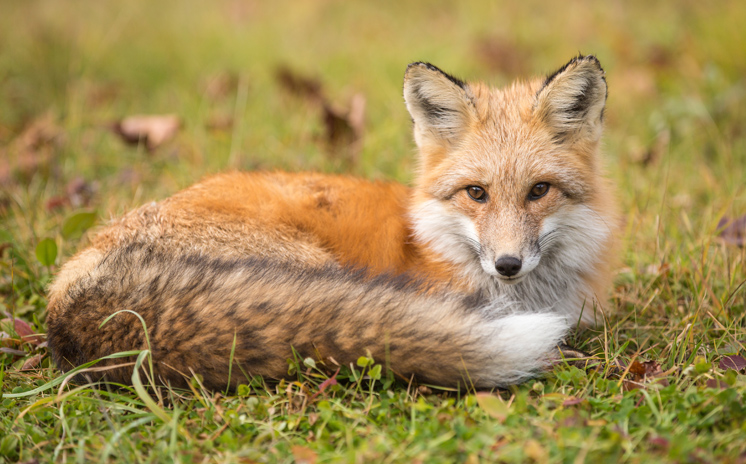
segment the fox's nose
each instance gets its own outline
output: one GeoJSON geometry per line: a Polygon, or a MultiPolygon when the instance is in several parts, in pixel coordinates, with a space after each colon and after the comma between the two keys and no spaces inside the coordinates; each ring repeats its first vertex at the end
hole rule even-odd
{"type": "Polygon", "coordinates": [[[498,273],[506,277],[511,277],[517,274],[520,270],[522,266],[522,261],[519,259],[512,256],[501,256],[496,262],[495,266],[498,273]]]}

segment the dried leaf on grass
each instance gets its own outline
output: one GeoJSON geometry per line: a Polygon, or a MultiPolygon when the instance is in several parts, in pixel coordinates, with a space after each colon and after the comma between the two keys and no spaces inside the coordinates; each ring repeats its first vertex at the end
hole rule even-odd
{"type": "Polygon", "coordinates": [[[347,107],[342,107],[331,102],[324,94],[322,85],[319,80],[295,73],[284,65],[276,71],[276,78],[281,87],[294,96],[307,100],[310,104],[319,106],[324,128],[324,141],[328,150],[333,156],[340,157],[352,165],[358,164],[365,123],[365,114],[366,100],[363,94],[358,93],[352,96],[347,107]]]}
{"type": "Polygon", "coordinates": [[[733,355],[731,356],[726,356],[721,359],[718,365],[719,368],[723,370],[732,369],[739,371],[746,369],[746,359],[739,355],[733,355]]]}
{"type": "Polygon", "coordinates": [[[37,354],[27,359],[24,362],[20,370],[29,370],[34,369],[39,366],[43,358],[43,354],[37,354]]]}
{"type": "Polygon", "coordinates": [[[487,414],[501,422],[504,422],[509,414],[510,410],[509,406],[500,398],[493,394],[485,392],[479,392],[475,395],[478,404],[487,414]]]}
{"type": "Polygon", "coordinates": [[[324,392],[327,388],[333,385],[339,384],[336,378],[340,371],[339,367],[334,374],[329,378],[323,381],[319,386],[318,391],[313,394],[310,399],[312,401],[320,394],[324,392]]]}
{"type": "Polygon", "coordinates": [[[315,451],[309,448],[297,445],[296,445],[291,448],[291,450],[296,464],[315,464],[317,460],[317,455],[315,451]]]}
{"type": "Polygon", "coordinates": [[[746,215],[732,220],[727,217],[723,217],[718,224],[719,236],[721,240],[727,244],[743,247],[746,245],[746,215]]]}
{"type": "Polygon", "coordinates": [[[52,197],[46,202],[46,207],[47,211],[51,211],[57,209],[67,206],[71,206],[75,208],[88,207],[92,199],[98,188],[98,182],[89,182],[81,177],[77,177],[68,183],[65,188],[65,194],[52,197]]]}
{"type": "Polygon", "coordinates": [[[50,112],[46,112],[33,120],[26,126],[24,130],[9,143],[6,153],[2,157],[7,159],[6,163],[0,164],[0,182],[5,183],[9,182],[14,172],[24,179],[28,179],[37,172],[41,170],[49,170],[49,167],[63,143],[65,133],[56,121],[56,117],[50,112]]]}
{"type": "Polygon", "coordinates": [[[322,86],[320,80],[301,75],[293,71],[288,66],[282,66],[277,69],[275,75],[276,79],[281,86],[290,93],[298,97],[305,98],[314,101],[323,101],[322,86]]]}
{"type": "Polygon", "coordinates": [[[647,384],[653,383],[664,386],[668,386],[668,380],[664,377],[668,374],[662,370],[660,364],[654,361],[650,361],[640,362],[635,360],[629,365],[628,372],[628,376],[623,382],[623,386],[625,390],[632,390],[643,387],[647,384]]]}
{"type": "Polygon", "coordinates": [[[23,342],[31,343],[38,346],[44,341],[42,337],[36,334],[36,333],[27,322],[17,318],[12,319],[6,318],[0,321],[1,326],[11,325],[23,342]]]}
{"type": "Polygon", "coordinates": [[[730,386],[725,380],[719,379],[709,379],[706,381],[706,385],[708,388],[721,389],[725,389],[730,387],[730,386]]]}
{"type": "Polygon", "coordinates": [[[155,149],[175,136],[179,129],[181,124],[180,120],[177,115],[170,114],[165,115],[138,115],[127,117],[112,125],[112,130],[122,138],[122,140],[129,144],[135,144],[144,143],[147,149],[151,151],[155,149]]]}

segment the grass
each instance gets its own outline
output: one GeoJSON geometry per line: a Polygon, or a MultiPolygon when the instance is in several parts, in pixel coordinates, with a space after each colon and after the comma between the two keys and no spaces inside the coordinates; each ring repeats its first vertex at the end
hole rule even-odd
{"type": "Polygon", "coordinates": [[[204,391],[196,378],[190,391],[90,387],[70,383],[22,395],[61,376],[49,361],[43,339],[24,338],[3,321],[0,364],[0,462],[60,461],[185,462],[744,462],[746,454],[746,376],[719,367],[725,356],[746,356],[745,250],[718,240],[719,218],[746,215],[746,71],[745,4],[738,2],[535,3],[414,1],[354,4],[333,0],[289,2],[94,2],[4,2],[0,26],[0,309],[44,334],[45,289],[59,265],[86,243],[86,221],[94,217],[100,222],[152,200],[163,198],[211,173],[227,169],[323,170],[410,181],[414,163],[409,120],[401,99],[401,80],[406,63],[424,59],[458,75],[503,85],[520,76],[551,72],[579,51],[596,54],[605,66],[609,88],[604,157],[625,215],[623,264],[618,271],[611,306],[616,310],[603,327],[574,334],[572,343],[608,362],[629,366],[622,377],[562,365],[538,380],[495,393],[451,392],[397,383],[367,366],[340,372],[338,384],[297,360],[297,381],[269,385],[257,378],[233,393],[204,391]],[[358,162],[329,154],[317,105],[287,93],[275,79],[280,64],[321,80],[326,98],[343,108],[356,93],[366,96],[365,128],[358,162]],[[106,128],[126,115],[177,113],[183,124],[176,138],[151,152],[143,146],[127,147],[106,128]],[[654,381],[631,383],[646,366],[656,372],[654,381]],[[232,122],[219,129],[209,128],[217,120],[232,122]]]}

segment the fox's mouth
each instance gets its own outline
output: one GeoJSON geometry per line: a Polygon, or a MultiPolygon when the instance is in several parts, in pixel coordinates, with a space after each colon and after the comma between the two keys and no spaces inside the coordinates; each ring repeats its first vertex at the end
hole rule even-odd
{"type": "Polygon", "coordinates": [[[528,274],[528,273],[519,276],[505,277],[500,275],[496,276],[499,280],[510,285],[513,285],[523,280],[528,274]]]}

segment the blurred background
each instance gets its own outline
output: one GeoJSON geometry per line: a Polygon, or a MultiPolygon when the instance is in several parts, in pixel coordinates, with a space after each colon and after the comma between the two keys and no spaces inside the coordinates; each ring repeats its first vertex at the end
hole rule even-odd
{"type": "MultiPolygon", "coordinates": [[[[606,70],[609,92],[604,153],[609,176],[616,182],[626,218],[626,237],[635,241],[635,253],[627,252],[626,262],[633,270],[671,260],[669,252],[683,247],[692,252],[715,235],[720,217],[746,214],[744,187],[746,158],[746,3],[741,1],[480,2],[414,1],[355,2],[331,0],[267,1],[145,1],[108,2],[1,1],[0,5],[0,221],[9,236],[30,254],[42,236],[58,237],[63,220],[82,208],[104,219],[120,214],[144,202],[161,199],[213,172],[230,169],[322,170],[409,182],[415,165],[411,125],[401,94],[402,75],[409,61],[428,61],[461,78],[505,85],[515,79],[550,73],[579,53],[597,55],[606,70]]],[[[78,245],[57,240],[66,256],[78,245]]]]}

